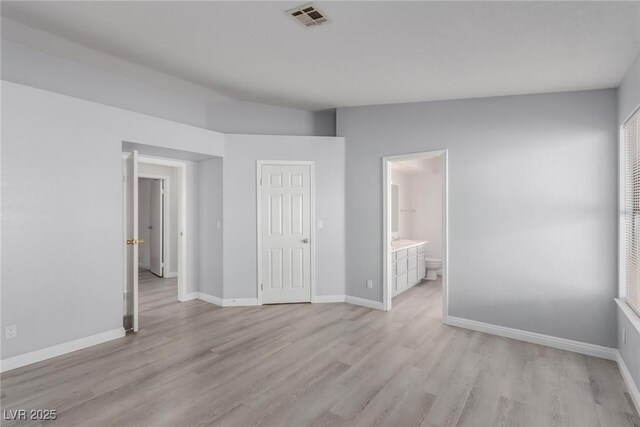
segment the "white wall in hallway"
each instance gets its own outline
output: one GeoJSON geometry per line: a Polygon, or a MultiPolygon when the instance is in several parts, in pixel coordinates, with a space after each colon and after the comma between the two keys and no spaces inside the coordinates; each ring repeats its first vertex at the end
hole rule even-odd
{"type": "MultiPolygon", "coordinates": [[[[178,267],[178,238],[179,230],[180,188],[181,190],[180,175],[176,167],[146,163],[143,161],[139,163],[138,170],[139,174],[146,174],[158,176],[168,176],[169,180],[167,186],[167,190],[168,197],[165,202],[168,203],[169,209],[168,208],[169,216],[168,220],[169,224],[169,236],[165,236],[168,240],[167,248],[169,253],[165,255],[166,270],[164,275],[177,273],[178,267]]],[[[139,226],[139,232],[143,231],[141,226],[139,226]]],[[[145,253],[149,252],[146,248],[145,253]]]]}
{"type": "MultiPolygon", "coordinates": [[[[150,232],[149,227],[151,224],[151,219],[150,215],[151,211],[150,201],[151,189],[151,179],[143,178],[139,178],[138,189],[138,211],[139,215],[138,228],[139,228],[138,235],[145,243],[150,241],[150,232]]],[[[149,269],[150,267],[150,252],[148,244],[139,245],[138,251],[139,267],[149,269]]]]}
{"type": "Polygon", "coordinates": [[[443,181],[444,169],[443,156],[430,159],[421,159],[422,166],[421,170],[412,175],[412,189],[413,207],[415,211],[413,225],[414,229],[413,240],[427,240],[427,257],[442,259],[443,239],[443,205],[442,201],[443,193],[443,181]]]}
{"type": "Polygon", "coordinates": [[[391,166],[391,183],[398,186],[398,227],[397,238],[410,240],[414,238],[414,234],[413,193],[413,178],[411,174],[406,172],[393,164],[391,166]]]}

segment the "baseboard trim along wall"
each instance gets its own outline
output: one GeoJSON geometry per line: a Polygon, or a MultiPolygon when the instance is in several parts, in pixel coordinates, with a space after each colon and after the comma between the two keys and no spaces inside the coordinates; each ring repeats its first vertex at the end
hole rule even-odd
{"type": "MultiPolygon", "coordinates": [[[[254,306],[259,305],[257,298],[248,298],[224,299],[206,294],[201,292],[194,292],[186,295],[184,301],[195,299],[199,299],[222,307],[254,306]]],[[[374,309],[383,310],[383,304],[380,302],[349,296],[341,295],[323,295],[314,297],[314,303],[340,303],[345,302],[374,309]]]]}
{"type": "Polygon", "coordinates": [[[206,294],[201,292],[197,292],[197,299],[217,305],[223,307],[234,307],[251,306],[255,306],[259,305],[257,298],[244,298],[228,299],[224,299],[206,294]]]}
{"type": "Polygon", "coordinates": [[[106,342],[125,336],[125,331],[123,327],[67,342],[13,357],[0,361],[0,372],[4,372],[42,361],[106,342]]]}
{"type": "Polygon", "coordinates": [[[522,341],[546,346],[610,360],[617,361],[617,349],[566,339],[551,336],[532,332],[490,324],[461,318],[449,316],[447,323],[449,325],[486,333],[522,341]]]}
{"type": "Polygon", "coordinates": [[[384,310],[384,306],[382,302],[374,301],[366,299],[350,296],[347,295],[345,298],[345,302],[352,304],[380,310],[384,310]]]}
{"type": "Polygon", "coordinates": [[[345,295],[320,295],[314,297],[314,303],[341,303],[345,302],[345,295]]]}
{"type": "Polygon", "coordinates": [[[196,299],[200,298],[199,297],[199,293],[197,292],[192,292],[184,295],[184,297],[178,299],[179,302],[184,302],[196,299]]]}
{"type": "Polygon", "coordinates": [[[167,278],[173,278],[178,277],[178,272],[177,271],[166,273],[164,277],[167,278]]]}
{"type": "Polygon", "coordinates": [[[624,361],[620,352],[616,350],[616,360],[618,365],[624,382],[629,392],[636,409],[640,414],[640,392],[631,375],[624,361]]]}

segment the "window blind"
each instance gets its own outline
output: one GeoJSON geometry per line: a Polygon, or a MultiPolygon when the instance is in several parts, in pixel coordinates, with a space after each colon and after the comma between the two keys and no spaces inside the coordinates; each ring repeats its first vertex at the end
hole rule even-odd
{"type": "Polygon", "coordinates": [[[625,223],[626,285],[627,302],[640,316],[640,188],[640,112],[637,112],[624,126],[626,167],[625,204],[625,223]]]}

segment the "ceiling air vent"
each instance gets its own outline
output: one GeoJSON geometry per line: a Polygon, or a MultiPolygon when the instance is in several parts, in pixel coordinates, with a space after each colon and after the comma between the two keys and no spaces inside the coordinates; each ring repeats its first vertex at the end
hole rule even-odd
{"type": "Polygon", "coordinates": [[[305,26],[308,27],[316,26],[328,22],[326,15],[322,12],[315,6],[311,3],[309,3],[304,5],[287,11],[286,13],[305,26]]]}

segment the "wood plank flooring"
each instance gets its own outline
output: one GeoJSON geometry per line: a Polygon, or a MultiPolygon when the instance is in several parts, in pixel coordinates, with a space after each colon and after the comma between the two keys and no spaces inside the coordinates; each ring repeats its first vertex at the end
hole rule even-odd
{"type": "Polygon", "coordinates": [[[4,421],[2,425],[93,426],[420,426],[640,426],[640,421],[614,362],[442,325],[440,281],[423,283],[394,298],[394,309],[388,313],[347,304],[300,304],[237,308],[221,308],[202,301],[176,302],[176,280],[145,276],[140,285],[140,331],[134,335],[2,374],[2,409],[57,409],[59,419],[38,424],[4,421]]]}

